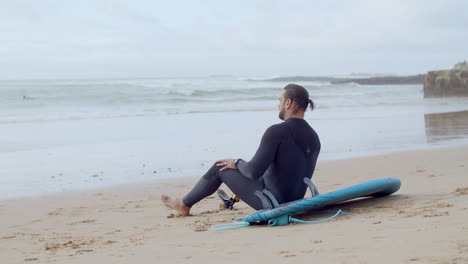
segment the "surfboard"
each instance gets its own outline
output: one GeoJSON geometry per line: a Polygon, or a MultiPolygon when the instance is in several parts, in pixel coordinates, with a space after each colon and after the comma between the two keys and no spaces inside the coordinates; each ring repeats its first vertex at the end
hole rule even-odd
{"type": "Polygon", "coordinates": [[[401,185],[401,181],[396,178],[383,178],[358,184],[334,191],[308,198],[303,199],[288,203],[282,204],[278,207],[271,209],[265,209],[244,217],[238,219],[251,224],[258,222],[271,220],[286,215],[286,216],[298,214],[302,212],[321,208],[330,205],[345,201],[362,197],[378,197],[390,195],[398,191],[401,185]]]}

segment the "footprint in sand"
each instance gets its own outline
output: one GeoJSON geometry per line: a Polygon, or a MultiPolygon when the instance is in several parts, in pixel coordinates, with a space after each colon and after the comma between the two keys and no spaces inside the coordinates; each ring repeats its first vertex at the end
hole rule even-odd
{"type": "Polygon", "coordinates": [[[296,255],[297,254],[293,254],[286,250],[282,251],[280,251],[279,254],[282,255],[283,258],[295,257],[296,255]]]}
{"type": "MultiPolygon", "coordinates": [[[[416,208],[413,210],[409,212],[402,210],[399,211],[398,214],[403,216],[404,217],[409,217],[422,216],[427,218],[428,217],[432,217],[449,216],[449,212],[445,211],[444,212],[440,212],[436,210],[433,209],[433,207],[424,207],[420,208],[416,208]]],[[[446,207],[441,207],[444,208],[446,207]]]]}
{"type": "Polygon", "coordinates": [[[461,188],[456,188],[454,192],[453,193],[458,196],[464,195],[468,195],[468,187],[465,187],[461,188]]]}
{"type": "Polygon", "coordinates": [[[95,220],[91,220],[87,219],[89,220],[84,220],[76,222],[70,223],[69,225],[84,224],[93,223],[97,221],[95,220]]]}
{"type": "Polygon", "coordinates": [[[119,243],[116,241],[112,240],[108,240],[104,242],[103,243],[103,244],[108,245],[116,243],[119,243]]]}
{"type": "Polygon", "coordinates": [[[455,204],[445,203],[440,203],[435,206],[438,208],[444,208],[453,207],[454,205],[455,204]]]}
{"type": "Polygon", "coordinates": [[[106,233],[104,234],[106,235],[114,234],[120,232],[122,231],[118,229],[117,229],[106,233]]]}
{"type": "Polygon", "coordinates": [[[221,211],[219,210],[207,210],[209,211],[204,211],[200,213],[200,215],[209,214],[219,213],[221,211]]]}
{"type": "Polygon", "coordinates": [[[461,254],[463,252],[468,252],[468,242],[459,242],[457,246],[457,248],[461,254]]]}
{"type": "Polygon", "coordinates": [[[146,232],[156,230],[158,230],[160,225],[156,225],[155,227],[144,228],[143,230],[146,232]]]}
{"type": "Polygon", "coordinates": [[[61,215],[59,214],[63,213],[64,209],[62,208],[58,208],[54,210],[49,212],[48,214],[49,216],[56,215],[61,215]]]}
{"type": "Polygon", "coordinates": [[[75,254],[81,254],[94,251],[93,249],[80,249],[82,250],[77,250],[75,254]]]}
{"type": "Polygon", "coordinates": [[[442,212],[440,213],[436,212],[432,212],[430,213],[422,215],[425,217],[432,217],[447,216],[449,215],[449,212],[442,212]]]}
{"type": "Polygon", "coordinates": [[[77,249],[83,246],[89,246],[94,244],[96,242],[93,240],[77,242],[79,241],[71,241],[70,239],[70,241],[63,243],[48,243],[44,246],[44,250],[47,251],[56,251],[60,249],[67,249],[65,248],[77,249]]]}

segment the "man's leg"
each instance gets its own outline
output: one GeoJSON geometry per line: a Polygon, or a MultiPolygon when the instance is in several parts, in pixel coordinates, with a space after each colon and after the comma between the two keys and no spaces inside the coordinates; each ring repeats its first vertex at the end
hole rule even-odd
{"type": "Polygon", "coordinates": [[[260,191],[264,189],[263,179],[253,180],[248,178],[243,175],[237,170],[229,169],[221,172],[219,167],[215,163],[197,183],[191,191],[187,195],[182,198],[182,200],[163,195],[162,200],[167,206],[178,211],[179,215],[188,215],[191,207],[196,203],[215,192],[223,182],[242,200],[255,209],[262,209],[262,205],[260,199],[255,196],[254,194],[256,190],[260,191]]]}
{"type": "Polygon", "coordinates": [[[221,172],[219,167],[215,163],[199,181],[195,186],[182,200],[184,204],[190,207],[204,198],[209,196],[217,190],[223,182],[242,200],[255,209],[262,209],[262,205],[260,199],[255,196],[254,194],[256,190],[262,191],[264,187],[263,181],[262,179],[254,180],[248,178],[243,175],[237,170],[229,169],[221,172]]]}
{"type": "Polygon", "coordinates": [[[219,173],[223,182],[228,186],[231,191],[235,194],[244,202],[253,208],[257,210],[264,209],[261,201],[255,194],[255,192],[261,192],[265,187],[264,182],[262,177],[256,180],[251,179],[246,177],[237,170],[229,169],[219,173]]]}

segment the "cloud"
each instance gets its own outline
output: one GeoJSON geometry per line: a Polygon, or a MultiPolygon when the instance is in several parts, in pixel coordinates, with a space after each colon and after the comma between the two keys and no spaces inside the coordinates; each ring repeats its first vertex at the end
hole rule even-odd
{"type": "Polygon", "coordinates": [[[128,5],[129,2],[123,2],[115,0],[104,0],[99,3],[103,11],[108,14],[115,17],[117,19],[126,19],[133,22],[137,24],[141,23],[150,25],[151,26],[159,26],[160,22],[159,18],[152,15],[148,15],[144,14],[138,10],[133,8],[128,5]]]}
{"type": "Polygon", "coordinates": [[[0,78],[26,78],[30,76],[48,77],[151,76],[176,75],[208,75],[214,72],[247,75],[297,75],[301,74],[320,75],[358,71],[403,73],[417,73],[437,67],[448,68],[458,60],[467,59],[465,45],[468,41],[468,8],[464,1],[451,0],[447,1],[366,1],[362,0],[346,1],[237,1],[233,2],[205,1],[201,3],[193,1],[125,1],[111,0],[70,2],[54,1],[0,1],[0,42],[0,78]]]}

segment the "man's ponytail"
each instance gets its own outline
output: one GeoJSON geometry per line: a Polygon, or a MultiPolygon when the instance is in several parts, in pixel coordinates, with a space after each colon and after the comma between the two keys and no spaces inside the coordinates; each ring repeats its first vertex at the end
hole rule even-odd
{"type": "Polygon", "coordinates": [[[308,99],[309,106],[312,112],[313,109],[314,111],[315,106],[314,102],[310,99],[308,99]]]}

